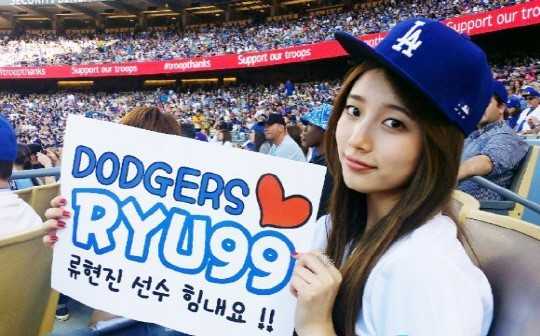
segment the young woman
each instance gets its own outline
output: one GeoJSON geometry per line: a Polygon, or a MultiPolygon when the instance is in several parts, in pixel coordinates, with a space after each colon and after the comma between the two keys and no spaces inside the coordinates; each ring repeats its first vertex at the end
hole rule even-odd
{"type": "Polygon", "coordinates": [[[249,139],[244,148],[250,151],[259,152],[260,148],[264,144],[266,140],[264,134],[264,124],[262,123],[256,123],[256,124],[252,126],[249,135],[249,139]]]}
{"type": "Polygon", "coordinates": [[[486,336],[492,319],[493,300],[489,283],[484,275],[469,258],[461,242],[466,240],[454,221],[441,213],[455,187],[464,136],[474,130],[490,100],[492,75],[483,52],[466,38],[438,22],[422,19],[414,19],[399,23],[374,50],[349,34],[339,33],[335,37],[354,59],[360,60],[361,64],[348,73],[336,100],[326,135],[325,153],[335,182],[328,216],[322,219],[319,244],[326,253],[312,252],[294,254],[297,261],[290,289],[298,299],[295,318],[296,333],[300,336],[338,335],[383,336],[409,335],[413,336],[486,336]]]}
{"type": "Polygon", "coordinates": [[[232,139],[230,131],[229,131],[225,129],[220,129],[222,130],[218,130],[216,135],[216,139],[218,143],[226,147],[232,147],[232,139]]]}

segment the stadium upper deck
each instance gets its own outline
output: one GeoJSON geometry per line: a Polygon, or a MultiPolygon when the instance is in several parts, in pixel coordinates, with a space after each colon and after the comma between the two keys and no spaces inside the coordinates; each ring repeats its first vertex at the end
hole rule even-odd
{"type": "MultiPolygon", "coordinates": [[[[358,4],[345,3],[307,12],[305,8],[289,8],[291,1],[269,4],[258,1],[231,2],[224,5],[200,5],[196,7],[185,7],[164,3],[159,7],[146,5],[157,2],[137,1],[96,2],[31,6],[1,6],[2,16],[11,20],[11,37],[6,36],[0,44],[0,65],[8,66],[0,68],[0,79],[110,77],[184,73],[251,68],[337,58],[346,55],[331,38],[336,30],[344,30],[360,35],[371,43],[376,44],[385,33],[372,33],[386,30],[396,22],[410,16],[428,16],[440,19],[449,18],[445,22],[456,30],[473,35],[540,23],[540,1],[489,1],[453,1],[451,6],[447,1],[409,1],[382,1],[358,4]],[[266,15],[279,13],[284,10],[286,18],[266,15]],[[55,27],[54,31],[30,29],[55,27]],[[242,18],[252,18],[244,21],[230,21],[242,18]],[[16,13],[13,8],[24,11],[16,13]],[[169,26],[158,28],[158,24],[169,26]],[[199,22],[196,26],[189,24],[199,22]]],[[[302,1],[302,6],[311,6],[311,0],[302,1]]]]}

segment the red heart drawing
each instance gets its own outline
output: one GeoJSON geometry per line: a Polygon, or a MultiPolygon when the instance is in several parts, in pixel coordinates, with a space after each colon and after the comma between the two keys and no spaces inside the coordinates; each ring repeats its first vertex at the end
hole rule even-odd
{"type": "Polygon", "coordinates": [[[313,207],[310,201],[305,197],[301,195],[292,195],[285,198],[283,185],[277,176],[273,174],[266,174],[261,176],[257,184],[257,199],[261,213],[260,227],[272,227],[282,229],[286,229],[297,228],[305,224],[311,216],[313,207]]]}

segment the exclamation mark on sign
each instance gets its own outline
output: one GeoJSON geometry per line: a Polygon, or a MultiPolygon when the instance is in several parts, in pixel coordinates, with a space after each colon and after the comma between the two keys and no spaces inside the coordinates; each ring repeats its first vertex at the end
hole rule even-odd
{"type": "Polygon", "coordinates": [[[275,311],[273,308],[270,313],[269,322],[266,328],[266,330],[269,332],[271,332],[275,329],[272,326],[274,318],[275,311]]]}
{"type": "Polygon", "coordinates": [[[258,328],[262,330],[265,328],[264,321],[265,321],[266,309],[267,308],[263,308],[261,314],[260,321],[258,325],[258,328]]]}
{"type": "MultiPolygon", "coordinates": [[[[275,310],[273,308],[270,312],[269,316],[268,325],[266,325],[266,331],[271,332],[275,329],[273,327],[272,325],[274,321],[275,310]]],[[[259,321],[258,328],[262,330],[265,329],[265,324],[267,308],[263,308],[261,312],[260,323],[259,321]]]]}

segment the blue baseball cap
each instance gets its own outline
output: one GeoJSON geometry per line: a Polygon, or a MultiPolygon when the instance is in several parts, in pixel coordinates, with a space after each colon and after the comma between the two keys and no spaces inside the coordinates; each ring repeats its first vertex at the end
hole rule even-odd
{"type": "Polygon", "coordinates": [[[325,103],[313,108],[312,110],[308,112],[302,117],[299,119],[305,124],[311,124],[316,126],[324,130],[327,130],[329,120],[333,107],[330,105],[325,103]]]}
{"type": "Polygon", "coordinates": [[[4,161],[13,162],[16,160],[17,152],[17,143],[15,133],[8,120],[7,120],[2,116],[0,114],[0,161],[4,161]]]}
{"type": "Polygon", "coordinates": [[[259,133],[264,134],[264,122],[257,122],[259,123],[255,123],[251,128],[251,132],[252,131],[256,133],[259,133]]]}
{"type": "Polygon", "coordinates": [[[510,108],[517,108],[521,109],[521,99],[519,96],[515,95],[510,95],[506,103],[507,107],[510,108]]]}
{"type": "Polygon", "coordinates": [[[530,86],[527,86],[521,90],[523,96],[527,96],[540,97],[540,92],[539,92],[534,88],[530,86]]]}
{"type": "Polygon", "coordinates": [[[342,32],[336,32],[335,37],[344,49],[354,58],[365,60],[374,60],[415,87],[445,115],[449,121],[457,126],[467,135],[475,130],[486,109],[493,94],[492,85],[492,74],[485,53],[467,37],[460,34],[438,21],[422,18],[416,18],[403,21],[397,24],[374,49],[352,35],[342,32]]]}
{"type": "Polygon", "coordinates": [[[506,103],[508,100],[508,95],[507,91],[505,87],[500,81],[494,80],[493,81],[493,95],[499,98],[502,102],[506,103]]]}

